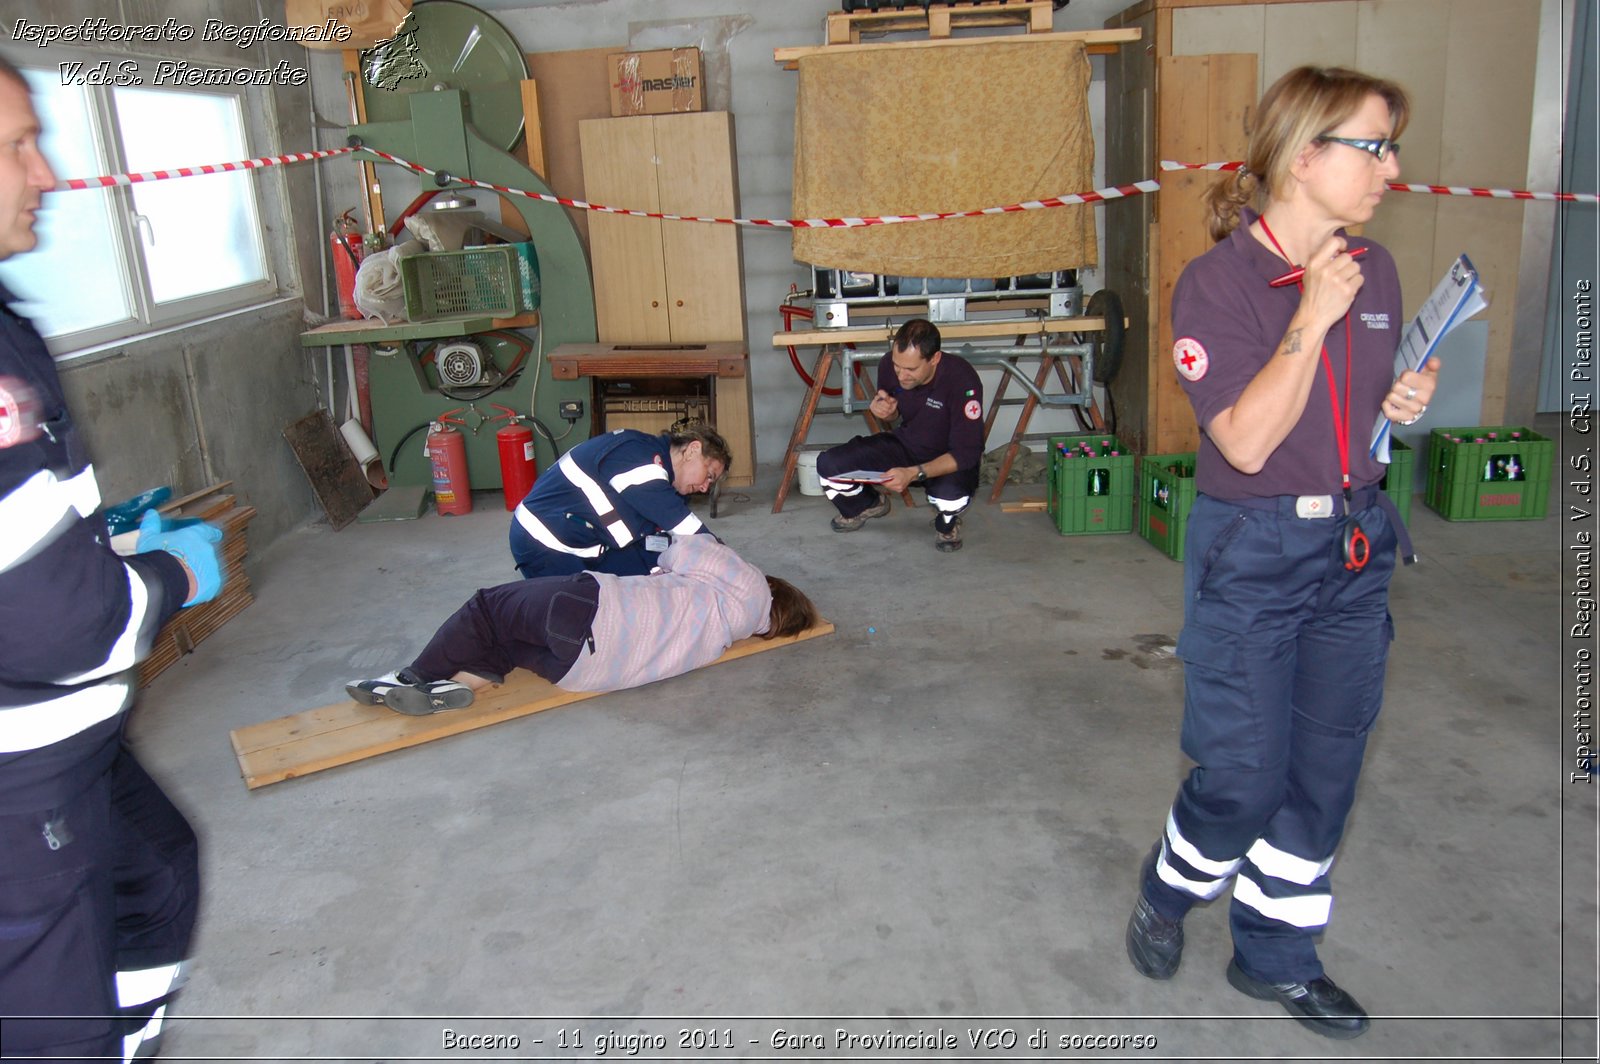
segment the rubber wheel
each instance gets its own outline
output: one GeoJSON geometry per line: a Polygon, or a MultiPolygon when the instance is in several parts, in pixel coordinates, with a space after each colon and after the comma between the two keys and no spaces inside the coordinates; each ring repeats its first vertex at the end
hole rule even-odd
{"type": "Polygon", "coordinates": [[[1093,381],[1104,386],[1114,379],[1120,367],[1125,344],[1125,327],[1123,306],[1119,296],[1114,291],[1102,289],[1094,293],[1089,299],[1086,310],[1087,316],[1105,318],[1105,328],[1102,332],[1086,334],[1094,346],[1093,363],[1093,381]]]}

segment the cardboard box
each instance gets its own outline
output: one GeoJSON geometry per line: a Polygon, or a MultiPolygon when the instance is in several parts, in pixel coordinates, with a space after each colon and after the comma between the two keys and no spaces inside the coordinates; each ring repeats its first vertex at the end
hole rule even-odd
{"type": "Polygon", "coordinates": [[[369,48],[396,37],[400,27],[411,11],[413,0],[286,0],[285,25],[309,33],[298,42],[310,50],[341,50],[369,48]],[[332,36],[326,31],[333,27],[339,28],[332,36]],[[346,28],[350,31],[347,37],[342,31],[346,28]]]}
{"type": "Polygon", "coordinates": [[[615,53],[608,56],[611,109],[613,117],[704,111],[702,55],[698,48],[679,48],[637,52],[615,53]]]}

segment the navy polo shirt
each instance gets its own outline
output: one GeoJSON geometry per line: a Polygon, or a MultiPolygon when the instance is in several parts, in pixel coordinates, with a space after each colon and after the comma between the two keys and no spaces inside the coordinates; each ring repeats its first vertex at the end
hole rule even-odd
{"type": "MultiPolygon", "coordinates": [[[[1341,471],[1325,367],[1320,365],[1302,417],[1257,474],[1245,474],[1230,465],[1205,431],[1216,414],[1232,406],[1277,350],[1301,301],[1298,286],[1271,288],[1269,282],[1290,267],[1252,236],[1248,226],[1258,216],[1247,209],[1233,233],[1186,267],[1175,288],[1172,305],[1175,366],[1203,431],[1196,461],[1196,489],[1219,498],[1340,493],[1341,471]]],[[[1336,323],[1326,336],[1325,347],[1339,397],[1341,422],[1346,398],[1346,321],[1349,325],[1354,392],[1349,395],[1351,483],[1357,488],[1378,482],[1386,468],[1369,456],[1372,428],[1394,379],[1394,358],[1403,326],[1399,279],[1393,259],[1384,248],[1360,237],[1348,237],[1349,248],[1369,248],[1359,262],[1364,280],[1346,319],[1336,323]]]]}

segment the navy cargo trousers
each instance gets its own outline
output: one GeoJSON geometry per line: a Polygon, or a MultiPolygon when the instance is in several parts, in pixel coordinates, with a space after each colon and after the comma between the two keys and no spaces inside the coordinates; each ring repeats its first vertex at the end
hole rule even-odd
{"type": "Polygon", "coordinates": [[[1323,975],[1313,939],[1328,922],[1332,902],[1330,870],[1353,800],[1369,734],[1381,707],[1385,667],[1393,632],[1387,589],[1395,565],[1396,535],[1390,508],[1374,505],[1375,489],[1364,489],[1351,507],[1372,545],[1371,558],[1359,573],[1345,570],[1340,549],[1343,518],[1298,518],[1293,497],[1232,503],[1200,494],[1189,519],[1185,552],[1185,622],[1177,649],[1186,671],[1181,748],[1195,763],[1169,811],[1158,859],[1149,865],[1141,889],[1158,912],[1177,921],[1197,902],[1217,897],[1233,881],[1230,920],[1236,960],[1248,975],[1273,983],[1310,981],[1323,975]]]}
{"type": "MultiPolygon", "coordinates": [[[[917,466],[918,462],[898,437],[891,433],[879,433],[874,435],[856,436],[846,443],[825,450],[818,456],[817,469],[825,494],[843,517],[853,517],[877,504],[881,493],[873,485],[829,479],[841,473],[863,470],[881,471],[895,467],[917,466]]],[[[928,500],[937,512],[936,522],[940,531],[948,531],[958,516],[968,507],[979,484],[979,469],[975,467],[927,479],[920,486],[925,488],[928,500]]]]}

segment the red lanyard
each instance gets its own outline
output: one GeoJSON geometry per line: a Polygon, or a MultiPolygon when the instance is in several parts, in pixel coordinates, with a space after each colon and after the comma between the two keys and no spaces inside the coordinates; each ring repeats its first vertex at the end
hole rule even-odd
{"type": "MultiPolygon", "coordinates": [[[[1339,416],[1339,396],[1325,342],[1321,347],[1320,357],[1326,372],[1335,440],[1339,458],[1342,478],[1342,491],[1347,515],[1352,497],[1349,454],[1350,422],[1350,393],[1352,389],[1352,345],[1349,310],[1345,314],[1346,337],[1346,384],[1343,422],[1339,416]]],[[[1290,260],[1270,229],[1264,215],[1258,217],[1264,233],[1282,258],[1290,260]]],[[[1303,292],[1304,285],[1302,280],[1296,287],[1303,292]]]]}

